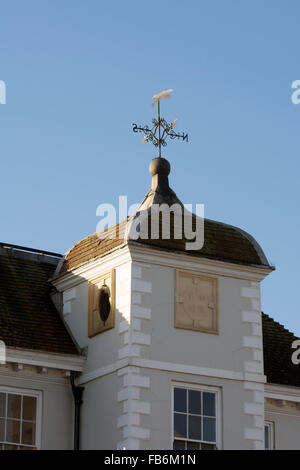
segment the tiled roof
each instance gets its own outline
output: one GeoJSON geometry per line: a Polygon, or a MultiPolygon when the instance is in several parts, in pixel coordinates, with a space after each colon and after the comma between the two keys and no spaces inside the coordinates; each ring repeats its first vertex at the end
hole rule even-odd
{"type": "MultiPolygon", "coordinates": [[[[200,249],[187,251],[186,246],[187,239],[183,236],[179,239],[174,236],[174,228],[179,222],[185,233],[187,227],[192,220],[192,230],[195,234],[196,221],[203,220],[188,212],[169,185],[168,176],[170,172],[170,163],[162,157],[152,159],[149,169],[152,179],[151,189],[147,193],[135,214],[133,219],[136,231],[133,237],[131,231],[124,242],[124,235],[128,228],[128,219],[107,230],[106,238],[100,238],[96,233],[85,238],[74,245],[67,253],[60,274],[73,270],[81,265],[104,255],[125,243],[129,244],[134,243],[150,246],[157,249],[184,253],[193,256],[203,257],[233,263],[271,268],[261,248],[252,236],[237,227],[206,219],[204,221],[204,246],[200,249]],[[158,236],[141,237],[143,224],[151,224],[153,214],[152,210],[157,211],[158,206],[160,209],[159,232],[158,236]],[[168,223],[162,215],[162,211],[170,215],[170,236],[168,240],[162,233],[168,223]],[[173,214],[176,209],[176,218],[173,214]]],[[[148,229],[149,234],[153,233],[148,229]]]]}
{"type": "Polygon", "coordinates": [[[123,244],[124,242],[124,233],[126,225],[126,220],[125,222],[116,226],[111,228],[106,234],[106,238],[102,239],[95,233],[83,239],[74,245],[68,252],[65,257],[65,259],[59,274],[62,274],[96,258],[103,256],[113,249],[123,244]],[[115,233],[113,233],[113,229],[115,229],[115,233]]]}
{"type": "Polygon", "coordinates": [[[267,377],[267,382],[270,383],[300,387],[300,365],[293,365],[291,358],[292,354],[295,350],[291,346],[294,340],[298,339],[296,336],[266,314],[262,313],[263,341],[264,363],[264,372],[267,377]]]}
{"type": "Polygon", "coordinates": [[[50,297],[51,284],[47,280],[52,277],[60,257],[40,254],[35,254],[16,249],[0,247],[0,340],[4,341],[6,346],[66,354],[79,354],[50,297]]]}
{"type": "MultiPolygon", "coordinates": [[[[161,235],[161,225],[159,239],[144,238],[139,238],[133,242],[136,243],[149,246],[153,248],[175,252],[180,252],[194,256],[207,258],[234,263],[248,265],[267,267],[271,268],[262,250],[255,240],[250,235],[236,227],[207,219],[204,219],[204,244],[201,250],[196,250],[186,251],[186,240],[183,236],[181,239],[175,239],[172,233],[172,221],[171,224],[171,239],[163,239],[161,235]]],[[[93,234],[76,243],[67,253],[60,274],[70,271],[87,262],[107,254],[108,252],[124,243],[124,235],[126,228],[127,222],[126,220],[108,230],[105,239],[100,239],[96,233],[93,234]],[[116,227],[116,235],[111,231],[116,227]]],[[[131,241],[129,236],[127,242],[130,246],[131,241]]]]}
{"type": "MultiPolygon", "coordinates": [[[[176,252],[184,252],[193,256],[202,257],[240,264],[270,267],[268,262],[261,248],[252,236],[240,229],[230,225],[208,219],[204,219],[204,242],[203,247],[199,250],[193,250],[189,251],[185,248],[188,241],[184,236],[179,239],[174,238],[174,225],[171,217],[171,236],[169,240],[162,237],[162,227],[160,222],[160,235],[158,239],[146,239],[138,238],[138,243],[176,252]]],[[[196,229],[196,216],[193,214],[192,226],[193,233],[196,229]]],[[[151,218],[149,215],[149,223],[151,218]]]]}

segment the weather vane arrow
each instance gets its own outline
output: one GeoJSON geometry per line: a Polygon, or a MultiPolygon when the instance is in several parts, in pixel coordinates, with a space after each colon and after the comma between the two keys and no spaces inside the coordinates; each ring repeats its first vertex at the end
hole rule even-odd
{"type": "Polygon", "coordinates": [[[160,117],[160,101],[163,97],[166,98],[170,98],[170,93],[174,91],[171,89],[169,89],[153,95],[152,99],[154,100],[152,104],[154,106],[157,102],[158,108],[158,116],[156,120],[156,118],[152,119],[152,127],[150,128],[147,126],[141,127],[134,123],[133,126],[133,132],[143,132],[145,136],[142,143],[150,142],[149,141],[153,143],[155,147],[158,147],[159,153],[158,157],[161,157],[161,146],[167,146],[166,140],[168,136],[172,139],[181,139],[184,141],[188,142],[188,134],[182,133],[177,133],[174,131],[176,124],[176,120],[172,123],[168,123],[165,119],[160,117]]]}

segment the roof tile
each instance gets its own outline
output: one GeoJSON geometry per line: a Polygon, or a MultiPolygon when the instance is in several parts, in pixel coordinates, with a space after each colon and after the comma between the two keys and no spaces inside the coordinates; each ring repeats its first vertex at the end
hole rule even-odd
{"type": "Polygon", "coordinates": [[[53,276],[56,265],[52,261],[47,263],[47,257],[32,256],[22,253],[21,257],[3,254],[5,250],[0,254],[0,339],[4,341],[6,346],[33,349],[55,353],[70,354],[79,354],[50,297],[51,284],[47,280],[53,276]]]}
{"type": "Polygon", "coordinates": [[[292,348],[292,342],[300,338],[298,338],[283,326],[262,312],[263,343],[264,359],[264,370],[267,377],[267,382],[269,383],[300,387],[300,365],[293,364],[291,358],[294,351],[292,348]]]}

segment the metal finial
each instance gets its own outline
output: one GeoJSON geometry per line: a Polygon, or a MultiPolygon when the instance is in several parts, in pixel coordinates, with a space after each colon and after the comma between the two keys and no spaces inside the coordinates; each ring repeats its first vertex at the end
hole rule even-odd
{"type": "Polygon", "coordinates": [[[188,134],[183,133],[179,134],[174,131],[176,123],[176,119],[173,123],[166,122],[164,118],[161,118],[160,113],[160,101],[163,97],[166,98],[170,98],[170,94],[174,90],[169,89],[153,95],[152,99],[154,99],[152,105],[158,104],[158,115],[157,119],[152,119],[153,126],[151,129],[147,126],[141,127],[134,123],[133,126],[133,132],[143,132],[145,136],[142,143],[150,142],[149,141],[153,143],[155,147],[158,147],[158,157],[161,157],[161,146],[167,146],[166,140],[168,136],[172,139],[181,139],[188,142],[188,134]],[[158,136],[156,135],[158,132],[158,136]]]}

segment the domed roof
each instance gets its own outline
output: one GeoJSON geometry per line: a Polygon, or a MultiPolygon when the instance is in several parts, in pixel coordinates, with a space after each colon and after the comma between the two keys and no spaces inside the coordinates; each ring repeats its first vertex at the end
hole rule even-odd
{"type": "MultiPolygon", "coordinates": [[[[104,256],[113,250],[125,244],[138,244],[162,250],[188,254],[192,256],[208,258],[231,263],[272,268],[260,246],[250,234],[236,227],[204,218],[204,243],[201,249],[188,251],[186,247],[187,239],[183,236],[178,239],[174,235],[174,221],[176,216],[171,212],[170,217],[170,237],[167,239],[162,236],[163,220],[161,216],[159,220],[159,236],[156,238],[149,236],[145,238],[138,233],[132,240],[130,229],[128,232],[129,224],[133,219],[127,219],[108,230],[100,235],[95,233],[85,238],[73,246],[66,255],[60,275],[96,258],[104,256]]],[[[148,216],[147,223],[151,222],[151,209],[155,205],[164,205],[170,207],[176,204],[183,209],[183,205],[169,185],[168,177],[170,170],[170,165],[168,161],[160,157],[152,160],[150,167],[150,172],[152,176],[152,187],[145,197],[134,217],[138,217],[142,212],[148,216]]],[[[196,216],[192,214],[192,229],[195,230],[196,222],[196,216]]]]}

